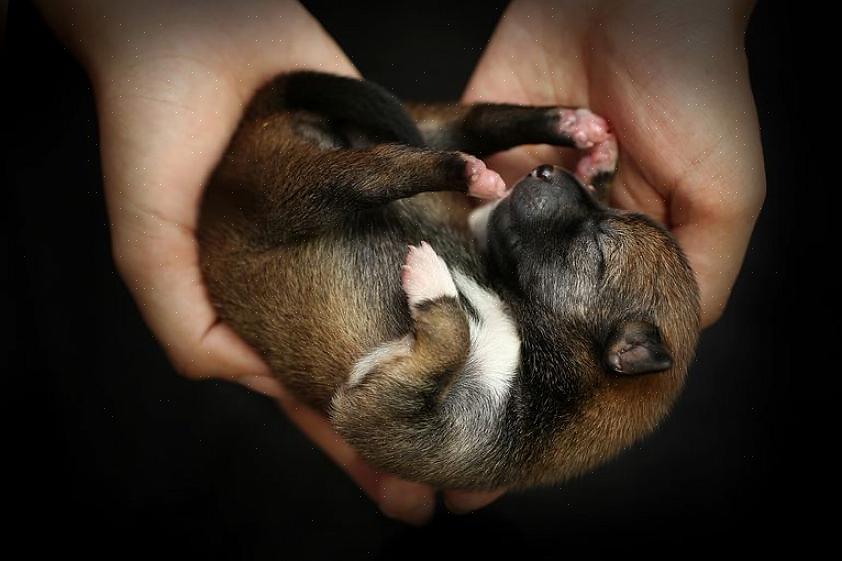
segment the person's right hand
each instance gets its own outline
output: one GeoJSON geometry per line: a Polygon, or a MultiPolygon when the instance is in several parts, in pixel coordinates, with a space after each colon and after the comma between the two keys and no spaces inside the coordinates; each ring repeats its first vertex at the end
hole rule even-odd
{"type": "MultiPolygon", "coordinates": [[[[295,1],[214,2],[149,0],[142,2],[103,0],[80,3],[44,0],[40,7],[48,22],[84,63],[93,83],[98,110],[103,174],[115,261],[145,320],[179,372],[193,378],[220,378],[236,381],[278,399],[288,416],[360,485],[386,514],[417,525],[432,517],[435,491],[428,487],[373,470],[331,427],[326,417],[300,404],[277,383],[260,357],[216,316],[202,281],[195,231],[203,188],[230,140],[246,103],[258,87],[280,72],[306,68],[357,77],[356,69],[310,14],[295,1]]],[[[454,493],[452,502],[474,506],[482,503],[485,495],[454,493]]]]}
{"type": "MultiPolygon", "coordinates": [[[[687,256],[699,284],[703,326],[713,324],[723,312],[740,269],[766,190],[758,123],[749,82],[744,47],[744,33],[752,5],[750,0],[710,0],[703,2],[677,2],[673,0],[514,0],[505,12],[466,90],[464,102],[488,101],[533,105],[585,106],[608,120],[618,140],[620,161],[611,192],[612,206],[646,214],[670,229],[687,256]]],[[[510,184],[539,164],[563,162],[558,150],[548,147],[523,147],[493,156],[488,164],[510,184]]]]}

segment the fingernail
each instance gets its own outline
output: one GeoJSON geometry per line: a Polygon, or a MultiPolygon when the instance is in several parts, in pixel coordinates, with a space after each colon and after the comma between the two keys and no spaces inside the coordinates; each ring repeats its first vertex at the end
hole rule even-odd
{"type": "Polygon", "coordinates": [[[382,486],[379,504],[382,513],[388,517],[408,523],[415,526],[422,526],[430,521],[434,513],[435,503],[433,493],[426,487],[419,484],[403,481],[394,481],[382,486]]]}

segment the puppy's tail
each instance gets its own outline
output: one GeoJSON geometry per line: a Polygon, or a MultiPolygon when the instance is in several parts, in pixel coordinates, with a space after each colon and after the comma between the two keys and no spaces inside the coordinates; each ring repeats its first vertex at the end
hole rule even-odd
{"type": "Polygon", "coordinates": [[[395,142],[417,147],[424,147],[423,138],[415,123],[399,99],[381,86],[368,81],[312,71],[297,71],[283,76],[270,85],[268,89],[275,89],[274,99],[282,102],[285,108],[309,110],[324,115],[341,123],[352,125],[373,136],[380,142],[395,142]]]}

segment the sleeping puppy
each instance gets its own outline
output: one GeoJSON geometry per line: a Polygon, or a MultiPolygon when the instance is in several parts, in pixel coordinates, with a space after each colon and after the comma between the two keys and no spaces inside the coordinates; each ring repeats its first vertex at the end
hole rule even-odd
{"type": "Polygon", "coordinates": [[[313,72],[296,72],[276,78],[256,94],[205,192],[199,230],[204,278],[219,315],[261,353],[281,382],[303,401],[326,412],[335,427],[373,466],[441,488],[492,489],[554,483],[592,468],[652,430],[669,409],[682,386],[700,329],[697,287],[686,260],[669,232],[644,216],[612,209],[603,204],[616,163],[616,143],[603,120],[584,109],[498,105],[405,105],[373,83],[313,72]],[[479,158],[522,144],[551,144],[584,150],[575,174],[547,164],[533,170],[510,190],[479,158]],[[498,200],[474,211],[467,196],[498,200]]]}

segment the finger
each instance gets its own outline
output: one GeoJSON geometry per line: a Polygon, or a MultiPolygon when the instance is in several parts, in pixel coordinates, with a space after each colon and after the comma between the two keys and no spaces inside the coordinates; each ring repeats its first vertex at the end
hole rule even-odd
{"type": "Polygon", "coordinates": [[[195,233],[202,186],[222,153],[239,117],[241,103],[235,90],[220,86],[219,76],[212,70],[190,61],[145,61],[99,86],[97,100],[99,107],[104,183],[109,214],[115,263],[134,297],[143,317],[179,371],[193,377],[216,376],[231,379],[244,375],[267,374],[266,365],[229,328],[219,323],[204,288],[195,233]]]}
{"type": "Polygon", "coordinates": [[[365,492],[373,499],[379,499],[379,482],[380,476],[374,469],[362,462],[357,452],[333,430],[328,421],[322,414],[298,401],[285,390],[281,388],[278,401],[283,410],[290,420],[337,464],[357,481],[365,492]]]}
{"type": "Polygon", "coordinates": [[[435,492],[431,487],[419,483],[402,480],[393,476],[385,476],[381,481],[379,504],[380,509],[387,516],[417,526],[424,525],[432,519],[435,511],[435,492]]]}
{"type": "Polygon", "coordinates": [[[380,472],[369,465],[358,454],[331,426],[328,420],[320,413],[298,401],[285,391],[281,390],[279,394],[279,403],[290,420],[354,480],[357,484],[380,508],[385,515],[414,525],[423,525],[433,517],[435,506],[435,491],[429,486],[400,479],[392,475],[380,472]]]}
{"type": "Polygon", "coordinates": [[[446,491],[444,494],[445,505],[449,511],[455,514],[465,514],[483,508],[496,500],[506,492],[505,488],[497,490],[480,492],[473,491],[453,490],[446,491]]]}
{"type": "Polygon", "coordinates": [[[713,214],[704,214],[683,218],[673,227],[672,232],[685,253],[699,285],[702,327],[707,327],[716,322],[724,312],[734,284],[741,268],[751,234],[759,212],[759,208],[736,215],[717,211],[713,214]]]}
{"type": "Polygon", "coordinates": [[[279,400],[282,396],[283,388],[277,380],[271,376],[261,376],[244,376],[238,379],[238,382],[242,384],[251,390],[269,397],[279,400]]]}

